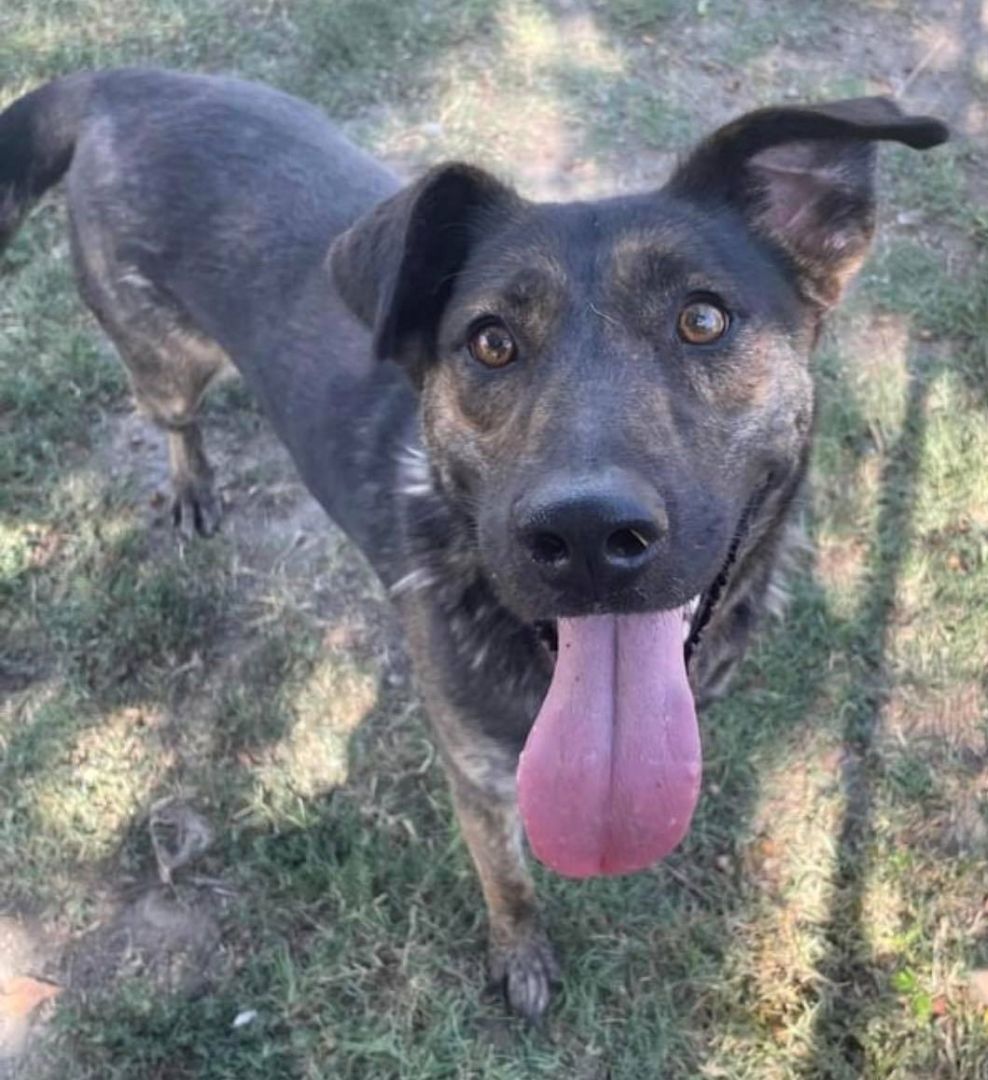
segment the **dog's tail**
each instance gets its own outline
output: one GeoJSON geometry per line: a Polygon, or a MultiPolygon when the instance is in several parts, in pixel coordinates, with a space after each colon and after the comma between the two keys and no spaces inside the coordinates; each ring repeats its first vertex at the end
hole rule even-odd
{"type": "Polygon", "coordinates": [[[71,163],[93,76],[84,73],[53,81],[14,101],[0,116],[0,253],[5,248],[34,202],[62,178],[71,163]]]}

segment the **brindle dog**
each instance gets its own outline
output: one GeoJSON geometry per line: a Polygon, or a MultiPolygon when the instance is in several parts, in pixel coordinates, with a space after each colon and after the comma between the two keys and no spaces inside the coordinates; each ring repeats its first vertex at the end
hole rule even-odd
{"type": "Polygon", "coordinates": [[[637,870],[668,852],[685,833],[698,794],[700,763],[695,707],[722,692],[760,614],[769,604],[807,462],[815,409],[808,359],[824,316],[862,261],[874,227],[874,142],[891,139],[922,150],[947,138],[945,126],[880,98],[761,110],[742,116],[700,143],[659,190],[594,202],[535,205],[480,169],[446,163],[407,187],[341,136],[315,108],[272,90],[232,79],[134,70],[71,76],[26,95],[0,116],[0,245],[35,199],[66,173],[72,249],[81,292],[124,358],[139,401],[169,433],[177,526],[209,534],[220,517],[195,412],[203,392],[228,359],[243,373],[317,500],[364,551],[395,599],[489,911],[492,967],[515,1011],[534,1019],[545,1010],[558,967],[539,923],[521,836],[548,865],[573,876],[637,870]]]}

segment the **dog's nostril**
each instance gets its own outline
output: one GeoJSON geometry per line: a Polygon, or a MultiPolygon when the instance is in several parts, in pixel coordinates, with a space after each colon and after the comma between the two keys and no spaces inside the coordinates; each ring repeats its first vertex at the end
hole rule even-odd
{"type": "Polygon", "coordinates": [[[652,544],[652,540],[641,530],[630,526],[613,531],[608,537],[605,543],[606,555],[610,558],[624,561],[633,559],[645,553],[652,544]]]}
{"type": "Polygon", "coordinates": [[[550,532],[539,532],[531,538],[531,553],[534,560],[539,563],[547,565],[560,565],[569,558],[569,547],[563,538],[550,532]]]}

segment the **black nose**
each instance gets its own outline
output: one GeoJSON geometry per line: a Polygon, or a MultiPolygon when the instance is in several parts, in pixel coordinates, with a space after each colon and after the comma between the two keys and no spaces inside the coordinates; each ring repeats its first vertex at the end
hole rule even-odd
{"type": "Polygon", "coordinates": [[[529,491],[515,506],[516,539],[543,579],[552,584],[576,590],[598,599],[608,590],[630,585],[655,557],[668,528],[667,515],[657,492],[634,476],[614,469],[598,475],[579,478],[554,478],[529,491]]]}

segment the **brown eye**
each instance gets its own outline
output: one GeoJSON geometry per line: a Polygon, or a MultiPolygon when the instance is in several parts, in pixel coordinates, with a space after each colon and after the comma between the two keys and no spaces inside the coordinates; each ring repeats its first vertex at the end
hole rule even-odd
{"type": "Polygon", "coordinates": [[[700,345],[712,343],[722,337],[728,328],[728,316],[724,310],[709,301],[694,301],[684,306],[678,317],[677,328],[680,338],[687,343],[700,345]]]}
{"type": "Polygon", "coordinates": [[[489,322],[476,329],[471,335],[468,342],[468,348],[473,359],[490,368],[501,368],[515,359],[517,350],[515,342],[507,328],[501,322],[489,322]]]}

